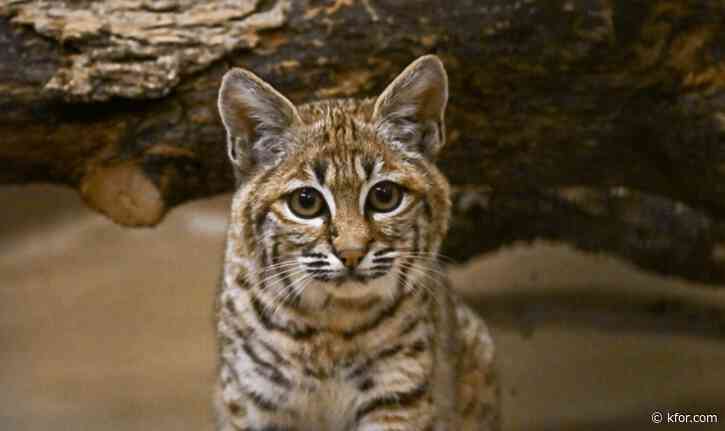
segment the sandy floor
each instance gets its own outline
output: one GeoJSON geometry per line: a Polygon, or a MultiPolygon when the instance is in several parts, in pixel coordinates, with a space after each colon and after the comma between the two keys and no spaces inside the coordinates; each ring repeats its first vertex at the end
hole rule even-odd
{"type": "MultiPolygon", "coordinates": [[[[210,430],[209,398],[214,365],[214,350],[211,312],[226,220],[227,196],[193,203],[173,211],[158,229],[123,229],[84,208],[73,192],[56,187],[0,187],[0,365],[0,430],[210,430]]],[[[505,403],[506,430],[725,429],[725,335],[722,327],[686,317],[674,320],[638,311],[666,300],[725,316],[725,293],[647,275],[613,259],[579,254],[561,246],[538,244],[531,247],[516,247],[481,259],[453,273],[460,290],[488,316],[499,348],[505,403]],[[653,411],[719,414],[720,425],[651,425],[650,416],[653,411]]]]}

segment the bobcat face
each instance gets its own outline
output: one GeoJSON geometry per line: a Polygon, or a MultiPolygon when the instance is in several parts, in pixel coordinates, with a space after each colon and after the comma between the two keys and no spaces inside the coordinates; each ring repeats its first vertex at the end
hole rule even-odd
{"type": "Polygon", "coordinates": [[[375,146],[368,143],[368,149],[350,142],[348,147],[338,143],[301,154],[295,159],[283,164],[268,180],[263,195],[269,205],[254,222],[260,226],[259,236],[264,239],[265,265],[277,269],[278,277],[289,277],[289,282],[300,288],[329,288],[334,295],[356,296],[370,294],[369,289],[388,284],[396,273],[412,266],[411,258],[425,259],[437,244],[431,234],[433,210],[445,211],[446,189],[430,187],[414,161],[407,161],[382,147],[372,151],[375,146]]]}
{"type": "Polygon", "coordinates": [[[410,286],[415,278],[430,276],[431,265],[448,225],[449,200],[447,183],[432,161],[443,144],[443,113],[447,91],[445,73],[437,59],[425,57],[407,68],[376,101],[330,101],[295,107],[267,84],[248,72],[235,69],[226,76],[220,94],[220,111],[228,132],[230,157],[242,181],[233,205],[232,222],[244,227],[239,233],[240,255],[255,255],[257,270],[253,282],[278,293],[280,299],[314,304],[329,297],[354,298],[391,297],[410,286]]]}
{"type": "Polygon", "coordinates": [[[292,251],[296,262],[303,268],[310,279],[333,282],[339,286],[352,282],[364,283],[388,274],[401,253],[417,250],[419,246],[417,235],[411,235],[411,227],[415,229],[422,205],[420,185],[415,184],[415,178],[404,178],[399,166],[393,165],[386,169],[385,162],[371,155],[355,154],[346,154],[345,164],[336,166],[326,162],[304,163],[301,173],[289,183],[290,192],[277,204],[282,217],[278,228],[282,233],[297,230],[304,232],[285,248],[292,251]]]}

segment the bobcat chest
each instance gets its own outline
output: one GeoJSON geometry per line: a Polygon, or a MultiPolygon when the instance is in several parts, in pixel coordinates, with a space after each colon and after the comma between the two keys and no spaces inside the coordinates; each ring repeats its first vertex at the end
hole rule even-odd
{"type": "Polygon", "coordinates": [[[290,405],[298,414],[299,431],[336,431],[344,429],[350,429],[354,422],[356,408],[360,401],[360,393],[353,384],[340,378],[331,378],[317,383],[313,391],[299,391],[290,400],[290,405]]]}

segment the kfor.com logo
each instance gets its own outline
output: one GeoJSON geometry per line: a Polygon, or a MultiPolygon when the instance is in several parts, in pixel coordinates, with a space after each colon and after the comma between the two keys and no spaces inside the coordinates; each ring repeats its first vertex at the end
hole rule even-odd
{"type": "Polygon", "coordinates": [[[677,411],[672,412],[668,411],[654,411],[651,415],[651,419],[652,423],[657,424],[665,423],[666,424],[715,424],[719,423],[719,418],[718,414],[712,413],[685,413],[677,411]]]}

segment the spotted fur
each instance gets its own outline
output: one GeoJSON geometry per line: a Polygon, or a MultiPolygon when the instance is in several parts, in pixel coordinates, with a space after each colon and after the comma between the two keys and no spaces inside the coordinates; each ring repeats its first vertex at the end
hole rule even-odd
{"type": "Polygon", "coordinates": [[[235,68],[226,75],[220,91],[220,112],[228,133],[230,158],[241,182],[233,200],[223,278],[218,298],[219,373],[216,402],[219,431],[468,431],[497,429],[498,403],[493,367],[493,344],[484,323],[451,295],[437,253],[448,227],[450,204],[448,183],[432,162],[444,143],[443,117],[447,98],[447,77],[438,58],[426,55],[412,64],[375,100],[332,100],[296,107],[267,84],[249,72],[235,68]],[[372,188],[386,181],[397,184],[404,193],[400,205],[390,212],[374,212],[367,207],[372,188]],[[302,218],[290,208],[290,195],[302,188],[310,188],[324,200],[325,209],[318,217],[302,218]],[[354,267],[346,260],[346,251],[356,251],[354,267]]]}

